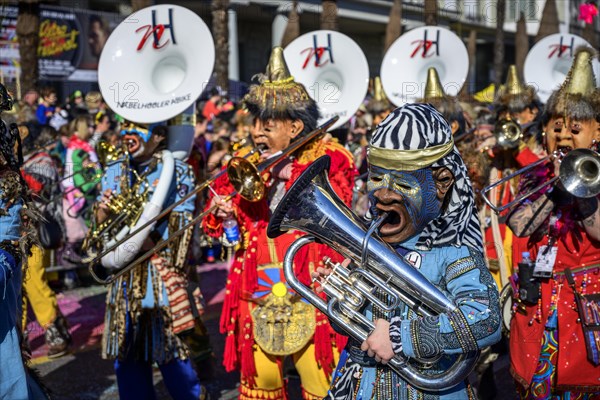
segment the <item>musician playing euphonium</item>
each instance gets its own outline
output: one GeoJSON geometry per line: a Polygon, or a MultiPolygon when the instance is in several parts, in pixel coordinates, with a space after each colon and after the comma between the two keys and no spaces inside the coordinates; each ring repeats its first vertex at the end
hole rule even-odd
{"type": "MultiPolygon", "coordinates": [[[[198,322],[195,310],[202,310],[199,291],[188,296],[187,261],[186,256],[192,232],[191,228],[167,247],[114,281],[108,290],[102,351],[103,358],[116,359],[114,363],[120,399],[156,399],[152,379],[152,367],[155,362],[161,371],[165,385],[174,399],[206,399],[206,392],[195,372],[190,348],[186,345],[184,336],[193,332],[198,322]]],[[[144,213],[151,207],[165,208],[184,197],[195,186],[195,178],[190,166],[181,160],[175,158],[166,147],[168,137],[167,128],[160,125],[151,130],[140,124],[128,123],[123,126],[122,139],[131,155],[130,166],[138,174],[123,168],[124,159],[108,166],[102,178],[102,195],[96,211],[96,220],[100,224],[110,216],[107,205],[114,197],[135,186],[138,179],[143,179],[149,189],[149,200],[145,204],[144,213]],[[123,187],[121,182],[126,182],[132,187],[123,187]]],[[[139,235],[126,242],[124,246],[138,246],[137,250],[149,250],[159,241],[191,221],[195,196],[191,196],[187,201],[177,207],[164,219],[153,225],[142,243],[132,244],[139,235]]],[[[117,249],[116,255],[127,252],[117,249]]]]}
{"type": "MultiPolygon", "coordinates": [[[[526,246],[520,250],[531,252],[531,260],[536,260],[532,279],[520,279],[519,306],[511,321],[510,339],[511,369],[522,399],[587,399],[600,395],[599,342],[593,336],[584,335],[582,321],[586,319],[579,314],[574,291],[566,277],[568,268],[573,274],[577,294],[588,295],[600,293],[600,220],[599,197],[577,198],[570,194],[561,183],[557,183],[538,192],[517,206],[509,216],[507,223],[515,235],[526,239],[526,246]]],[[[595,53],[592,49],[581,49],[576,53],[574,62],[564,83],[549,99],[544,110],[542,119],[545,130],[545,146],[549,154],[559,151],[567,153],[572,150],[593,148],[594,140],[600,140],[598,95],[591,61],[595,53]]],[[[533,170],[522,178],[518,193],[524,193],[558,174],[559,160],[533,170]]],[[[597,305],[589,304],[595,310],[597,305]]]]}
{"type": "MultiPolygon", "coordinates": [[[[377,128],[373,134],[368,149],[369,174],[368,187],[373,218],[386,211],[389,215],[380,228],[380,236],[431,282],[449,295],[458,308],[456,312],[440,314],[434,317],[418,317],[404,304],[397,309],[390,321],[372,313],[370,305],[366,312],[368,317],[375,321],[375,329],[364,342],[350,341],[341,356],[328,399],[468,399],[474,396],[471,386],[466,382],[438,393],[423,391],[414,387],[385,365],[395,354],[415,358],[442,356],[441,362],[433,365],[432,370],[438,372],[446,369],[442,366],[454,355],[488,346],[500,340],[500,318],[497,287],[485,264],[482,252],[483,243],[472,190],[464,163],[454,145],[450,125],[430,104],[408,104],[393,111],[377,128]]],[[[319,279],[331,271],[320,268],[312,277],[319,279]]]]}
{"type": "MultiPolygon", "coordinates": [[[[227,280],[226,293],[221,320],[221,332],[227,335],[224,356],[224,365],[228,371],[239,369],[241,373],[240,399],[287,399],[284,386],[283,365],[284,356],[291,356],[301,379],[303,399],[319,399],[326,395],[337,358],[346,341],[330,327],[326,316],[291,292],[285,282],[282,265],[286,250],[297,237],[297,232],[292,232],[273,239],[267,237],[266,230],[272,212],[296,179],[315,159],[326,154],[332,158],[330,179],[336,192],[347,204],[351,203],[353,182],[356,173],[351,154],[335,141],[316,139],[276,166],[266,178],[267,195],[259,202],[249,202],[237,195],[230,201],[226,202],[212,195],[211,202],[220,204],[219,210],[204,219],[203,228],[211,237],[220,238],[223,234],[223,222],[235,219],[239,227],[239,245],[227,280]],[[283,332],[296,332],[288,336],[283,332]]],[[[251,133],[254,144],[265,146],[264,158],[288,147],[292,142],[315,129],[319,115],[317,104],[308,94],[305,87],[292,78],[284,59],[282,48],[274,48],[266,72],[259,85],[253,85],[243,101],[255,120],[251,133]]],[[[310,283],[310,274],[325,255],[331,255],[332,251],[325,246],[315,245],[296,259],[295,272],[304,281],[310,283]]],[[[214,191],[223,198],[234,191],[226,176],[214,182],[214,191]]],[[[226,239],[234,239],[230,232],[226,239]]]]}

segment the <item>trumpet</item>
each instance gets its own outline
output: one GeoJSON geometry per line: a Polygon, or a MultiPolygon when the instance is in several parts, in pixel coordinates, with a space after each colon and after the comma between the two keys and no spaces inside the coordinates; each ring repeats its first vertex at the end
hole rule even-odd
{"type": "MultiPolygon", "coordinates": [[[[350,336],[361,342],[365,340],[375,327],[372,321],[363,314],[365,307],[370,306],[389,317],[403,303],[419,315],[430,316],[457,311],[457,306],[443,293],[414,268],[389,245],[373,234],[388,215],[381,215],[369,228],[341,201],[331,187],[327,175],[330,159],[324,155],[306,169],[282,199],[270,220],[267,233],[270,238],[274,238],[291,229],[306,232],[308,236],[299,237],[287,250],[283,265],[286,282],[299,294],[326,315],[350,336]],[[323,299],[295,276],[293,264],[296,253],[304,246],[313,242],[325,244],[341,255],[352,260],[355,266],[345,266],[325,261],[334,270],[322,285],[329,301],[323,299]]],[[[410,360],[402,355],[397,355],[387,364],[413,386],[430,391],[439,391],[455,386],[466,378],[475,365],[479,353],[475,347],[469,346],[470,350],[457,356],[453,364],[442,373],[426,373],[422,371],[438,361],[440,357],[410,360]]]]}
{"type": "Polygon", "coordinates": [[[494,128],[494,136],[496,137],[498,145],[504,149],[513,149],[517,147],[523,136],[523,132],[519,123],[509,117],[498,120],[494,128]]]}
{"type": "MultiPolygon", "coordinates": [[[[106,256],[130,238],[168,214],[177,206],[185,201],[193,195],[209,186],[223,174],[227,174],[230,182],[235,190],[220,200],[227,201],[231,199],[237,194],[249,201],[254,202],[259,201],[265,197],[265,184],[262,177],[264,173],[270,170],[285,158],[309,142],[325,133],[340,117],[335,116],[320,127],[294,142],[285,149],[273,154],[272,156],[255,166],[252,162],[242,157],[233,157],[228,163],[227,167],[214,177],[202,183],[180,200],[163,210],[160,214],[117,242],[99,255],[95,256],[91,259],[85,259],[84,262],[89,263],[89,271],[93,278],[101,284],[109,284],[165,247],[172,241],[182,235],[190,228],[201,222],[205,216],[211,213],[217,208],[216,204],[200,214],[187,224],[175,232],[170,234],[168,239],[160,242],[123,268],[103,279],[96,274],[94,267],[96,262],[106,256]]],[[[126,249],[137,253],[140,249],[126,249]]],[[[255,149],[247,155],[249,156],[259,150],[255,149]]]]}
{"type": "Polygon", "coordinates": [[[483,199],[486,203],[494,212],[499,213],[521,202],[542,189],[559,181],[569,193],[576,197],[583,198],[589,198],[600,194],[600,154],[594,150],[588,149],[576,149],[565,153],[558,151],[539,160],[525,167],[520,169],[498,181],[484,188],[482,192],[483,199]],[[496,205],[488,198],[487,193],[494,188],[545,163],[553,161],[557,159],[560,163],[559,171],[556,176],[541,184],[526,193],[520,195],[512,201],[504,205],[496,205]]]}

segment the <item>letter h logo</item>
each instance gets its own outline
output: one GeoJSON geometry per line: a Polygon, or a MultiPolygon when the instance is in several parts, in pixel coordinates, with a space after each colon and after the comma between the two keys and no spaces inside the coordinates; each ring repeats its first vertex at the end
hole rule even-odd
{"type": "Polygon", "coordinates": [[[570,44],[568,45],[563,44],[564,37],[561,34],[560,41],[558,44],[551,45],[549,46],[551,50],[548,56],[548,59],[552,58],[556,54],[556,58],[560,58],[568,51],[568,57],[572,57],[574,48],[574,37],[571,37],[570,44]]]}
{"type": "Polygon", "coordinates": [[[429,40],[428,37],[429,30],[425,29],[424,32],[423,40],[417,40],[412,42],[411,44],[416,44],[415,48],[409,58],[414,58],[421,49],[421,58],[429,58],[435,55],[439,57],[440,32],[441,31],[437,30],[435,40],[429,40]],[[435,46],[435,52],[432,51],[435,46]]]}
{"type": "Polygon", "coordinates": [[[325,65],[330,62],[334,63],[331,39],[331,34],[327,34],[327,47],[319,47],[317,44],[317,37],[316,33],[313,37],[313,48],[309,47],[301,51],[301,53],[307,53],[306,58],[302,67],[304,70],[308,65],[311,59],[314,55],[314,67],[321,67],[325,65]],[[326,61],[323,57],[326,50],[329,57],[326,61]]]}
{"type": "Polygon", "coordinates": [[[169,43],[169,38],[161,44],[160,41],[165,30],[166,29],[170,30],[171,40],[175,45],[176,43],[174,32],[174,28],[173,17],[172,13],[173,9],[169,7],[168,14],[169,24],[156,24],[156,10],[152,10],[152,25],[145,25],[137,29],[136,33],[142,30],[147,29],[143,36],[138,45],[137,51],[140,51],[144,46],[148,38],[152,35],[153,39],[153,43],[152,44],[154,49],[159,49],[163,47],[169,43]]]}

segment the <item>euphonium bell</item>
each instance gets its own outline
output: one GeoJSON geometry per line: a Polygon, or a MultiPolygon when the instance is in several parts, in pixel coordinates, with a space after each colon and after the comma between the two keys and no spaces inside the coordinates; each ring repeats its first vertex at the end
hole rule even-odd
{"type": "Polygon", "coordinates": [[[116,161],[123,156],[123,149],[115,146],[111,144],[105,140],[101,140],[97,143],[96,150],[97,155],[100,163],[105,166],[116,161]]]}
{"type": "Polygon", "coordinates": [[[517,147],[519,143],[523,136],[521,127],[520,127],[519,123],[510,118],[505,118],[498,120],[494,128],[494,136],[496,137],[498,145],[505,149],[513,149],[517,147]]]}
{"type": "MultiPolygon", "coordinates": [[[[289,247],[284,260],[284,272],[287,283],[299,294],[312,304],[348,335],[362,342],[374,328],[374,323],[363,315],[364,309],[368,304],[389,316],[402,302],[422,316],[432,316],[457,310],[457,306],[442,292],[413,267],[388,244],[372,234],[375,224],[370,228],[341,201],[331,187],[327,175],[330,159],[327,155],[314,161],[296,181],[280,202],[271,219],[267,233],[269,237],[274,238],[291,229],[303,231],[311,235],[299,238],[289,247]],[[329,299],[325,301],[295,276],[293,266],[295,254],[301,247],[315,241],[327,245],[340,254],[352,260],[357,267],[337,265],[323,288],[329,299]],[[384,296],[376,296],[377,291],[384,296]]],[[[422,372],[439,359],[410,360],[400,355],[396,356],[387,364],[413,386],[430,391],[439,391],[455,386],[464,380],[472,370],[478,358],[479,351],[470,351],[459,355],[449,368],[442,373],[422,372]]]]}

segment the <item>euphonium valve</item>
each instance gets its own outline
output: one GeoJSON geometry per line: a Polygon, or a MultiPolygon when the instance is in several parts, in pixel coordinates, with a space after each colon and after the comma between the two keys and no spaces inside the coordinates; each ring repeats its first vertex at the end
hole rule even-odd
{"type": "MultiPolygon", "coordinates": [[[[370,305],[389,317],[402,301],[413,311],[422,316],[432,316],[456,311],[457,307],[448,297],[414,268],[388,244],[371,234],[374,226],[370,228],[341,201],[331,187],[327,177],[330,159],[325,156],[314,161],[295,182],[280,202],[271,219],[267,233],[269,237],[274,238],[291,229],[305,232],[309,235],[297,239],[290,247],[285,256],[283,268],[286,280],[290,287],[312,304],[348,335],[362,342],[374,328],[374,323],[363,314],[364,307],[370,305]],[[352,260],[354,265],[348,266],[336,265],[334,272],[329,277],[325,288],[329,300],[324,300],[295,276],[293,265],[295,255],[303,246],[315,241],[326,244],[339,254],[352,260]]],[[[387,364],[413,386],[430,391],[441,391],[459,384],[469,375],[477,360],[479,351],[473,350],[459,355],[443,373],[422,372],[438,359],[410,359],[398,354],[387,364]]]]}

